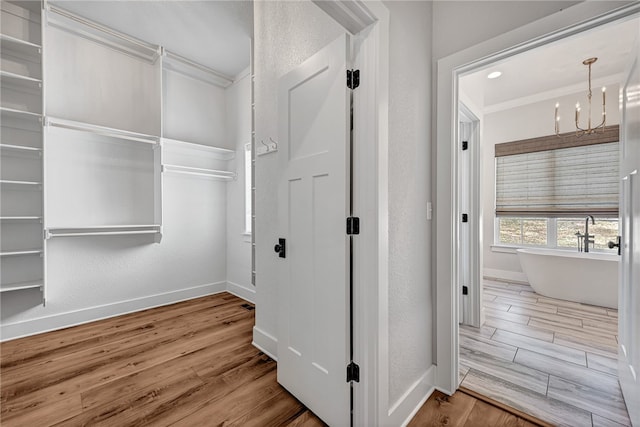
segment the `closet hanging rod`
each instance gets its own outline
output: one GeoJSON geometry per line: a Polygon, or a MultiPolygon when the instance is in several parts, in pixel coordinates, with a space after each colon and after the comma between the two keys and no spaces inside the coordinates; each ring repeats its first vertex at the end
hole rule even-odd
{"type": "Polygon", "coordinates": [[[124,130],[116,129],[98,125],[90,124],[55,118],[47,116],[44,123],[48,126],[52,126],[66,129],[83,131],[93,133],[99,135],[120,139],[124,139],[154,145],[159,144],[159,137],[148,135],[124,130]]]}
{"type": "Polygon", "coordinates": [[[48,24],[92,41],[96,42],[130,56],[144,60],[150,63],[155,63],[159,55],[159,46],[153,45],[125,34],[73,13],[69,11],[47,3],[46,6],[46,19],[48,24]]]}
{"type": "Polygon", "coordinates": [[[129,235],[152,234],[156,234],[160,233],[160,230],[140,230],[128,231],[121,230],[117,231],[107,231],[85,232],[56,233],[49,232],[47,238],[58,237],[70,237],[93,236],[98,236],[121,235],[129,235]]]}

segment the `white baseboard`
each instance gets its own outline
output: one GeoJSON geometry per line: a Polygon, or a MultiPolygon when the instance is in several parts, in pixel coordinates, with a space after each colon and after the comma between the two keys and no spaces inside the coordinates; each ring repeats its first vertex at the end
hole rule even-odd
{"type": "Polygon", "coordinates": [[[394,425],[403,427],[407,425],[431,395],[435,389],[435,372],[436,366],[432,365],[427,370],[391,407],[388,412],[388,417],[381,425],[394,425]]]}
{"type": "Polygon", "coordinates": [[[255,297],[256,291],[252,285],[245,286],[237,284],[233,282],[227,281],[226,291],[253,304],[255,304],[255,297]]]}
{"type": "Polygon", "coordinates": [[[253,340],[252,344],[257,348],[266,354],[274,360],[277,361],[277,339],[271,335],[254,326],[253,331],[253,340]]]}
{"type": "Polygon", "coordinates": [[[0,325],[0,335],[3,341],[19,338],[73,326],[156,307],[226,291],[227,283],[223,281],[160,294],[154,295],[72,311],[49,316],[6,324],[0,325]]]}
{"type": "Polygon", "coordinates": [[[487,268],[483,268],[483,273],[484,277],[490,278],[494,278],[513,282],[524,283],[528,283],[528,280],[526,274],[522,272],[517,272],[505,270],[487,268]]]}

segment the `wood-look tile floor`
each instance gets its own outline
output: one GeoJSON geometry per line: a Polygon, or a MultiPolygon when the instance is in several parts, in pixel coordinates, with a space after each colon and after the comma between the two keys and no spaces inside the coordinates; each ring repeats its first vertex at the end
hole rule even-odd
{"type": "Polygon", "coordinates": [[[530,286],[523,284],[504,283],[485,279],[483,286],[486,321],[480,329],[460,325],[460,369],[459,376],[461,385],[524,412],[556,425],[567,426],[629,426],[630,422],[617,378],[617,310],[549,298],[536,294],[530,286]]]}
{"type": "Polygon", "coordinates": [[[4,427],[16,426],[87,425],[128,426],[134,425],[211,426],[217,425],[266,426],[284,425],[299,426],[323,426],[322,422],[276,382],[276,363],[250,344],[254,318],[253,306],[230,294],[222,293],[62,330],[6,342],[0,345],[0,379],[1,397],[0,424],[4,427]]]}

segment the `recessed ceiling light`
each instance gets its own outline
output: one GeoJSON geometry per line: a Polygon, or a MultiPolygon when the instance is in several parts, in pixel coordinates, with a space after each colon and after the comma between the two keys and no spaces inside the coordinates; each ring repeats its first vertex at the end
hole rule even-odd
{"type": "Polygon", "coordinates": [[[492,79],[494,79],[499,77],[503,74],[499,71],[495,71],[488,74],[487,78],[492,79]]]}

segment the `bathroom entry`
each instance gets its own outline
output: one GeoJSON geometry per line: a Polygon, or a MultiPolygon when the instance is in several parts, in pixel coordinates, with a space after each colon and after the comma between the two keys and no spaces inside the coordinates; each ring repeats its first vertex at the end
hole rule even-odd
{"type": "MultiPolygon", "coordinates": [[[[509,395],[507,404],[545,419],[534,407],[543,407],[548,398],[567,403],[552,421],[595,419],[607,413],[606,419],[628,425],[630,417],[637,424],[634,405],[624,405],[639,399],[637,332],[640,293],[624,282],[631,283],[633,259],[633,232],[637,237],[637,202],[630,201],[639,161],[637,152],[627,151],[629,166],[620,165],[623,191],[620,197],[622,248],[621,305],[618,310],[540,295],[528,285],[529,279],[521,270],[516,247],[535,245],[566,247],[568,241],[577,242],[578,235],[565,239],[569,226],[575,234],[599,235],[589,243],[591,253],[595,242],[602,253],[609,240],[613,249],[603,255],[616,260],[616,233],[605,236],[593,229],[608,223],[617,225],[617,218],[600,217],[594,211],[595,223],[587,213],[579,223],[560,217],[514,217],[517,227],[509,228],[502,216],[494,219],[496,192],[505,188],[496,188],[496,167],[499,161],[493,144],[530,138],[537,126],[553,142],[556,122],[549,118],[557,102],[561,103],[560,125],[562,134],[575,131],[574,111],[577,95],[582,106],[576,114],[586,123],[589,106],[586,102],[587,76],[581,65],[583,59],[598,55],[602,71],[594,76],[594,112],[593,125],[600,123],[602,99],[606,96],[606,126],[620,123],[621,149],[625,157],[624,139],[631,136],[629,117],[638,116],[637,92],[630,90],[637,75],[637,66],[629,73],[627,63],[637,55],[638,47],[632,44],[640,26],[637,19],[617,22],[526,52],[531,59],[518,73],[515,56],[463,75],[459,80],[459,100],[479,119],[481,131],[480,155],[475,160],[469,149],[464,109],[460,108],[458,160],[458,281],[460,288],[459,381],[466,387],[489,387],[479,391],[492,397],[509,395]],[[576,404],[575,399],[586,391],[593,395],[607,393],[607,404],[599,407],[576,404]],[[487,294],[472,300],[471,294],[482,295],[482,280],[474,282],[469,273],[474,262],[480,266],[487,294]],[[464,215],[475,208],[479,218],[485,217],[478,229],[472,232],[469,222],[474,216],[464,215]],[[618,87],[628,99],[628,112],[618,112],[618,87]],[[502,245],[508,231],[519,231],[519,241],[502,245]],[[553,56],[554,49],[562,45],[572,55],[553,56]],[[509,379],[522,389],[517,393],[505,388],[509,379]],[[530,73],[545,77],[558,75],[562,77],[538,82],[530,73]],[[484,195],[474,200],[474,184],[484,190],[484,195]],[[473,309],[477,309],[480,329],[471,321],[473,309]],[[618,385],[618,347],[621,360],[619,376],[624,398],[618,385]],[[632,75],[626,87],[624,73],[632,75]],[[585,218],[589,218],[589,232],[585,231],[585,218]],[[538,403],[528,407],[526,401],[538,403]]],[[[591,176],[613,171],[614,193],[617,186],[618,164],[616,155],[615,165],[593,164],[591,176]]],[[[612,286],[617,289],[617,277],[611,275],[612,286]]],[[[554,287],[562,287],[561,279],[554,287]]]]}

